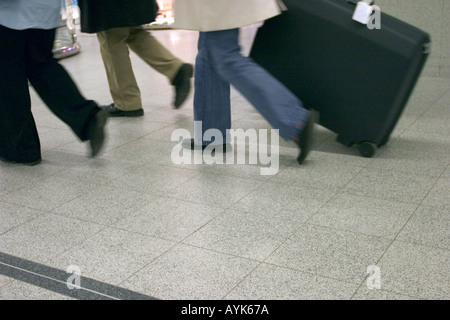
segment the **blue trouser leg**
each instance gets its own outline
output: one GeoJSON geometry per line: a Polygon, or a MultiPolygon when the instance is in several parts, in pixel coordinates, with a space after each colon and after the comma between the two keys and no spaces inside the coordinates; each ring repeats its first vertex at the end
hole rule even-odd
{"type": "MultiPolygon", "coordinates": [[[[280,136],[286,140],[292,140],[304,126],[309,116],[309,111],[303,108],[301,101],[281,83],[251,59],[242,56],[238,40],[239,29],[201,33],[199,41],[199,55],[207,57],[208,69],[211,73],[209,78],[196,73],[196,89],[199,96],[208,95],[209,101],[203,100],[204,104],[210,102],[210,105],[194,103],[194,109],[197,115],[196,120],[201,120],[204,131],[210,128],[216,128],[222,131],[225,137],[224,127],[230,127],[229,94],[224,102],[225,86],[231,84],[257,109],[273,128],[279,129],[280,136]],[[215,86],[220,82],[222,88],[220,92],[222,96],[216,95],[218,90],[215,86]],[[211,87],[209,94],[204,92],[207,87],[211,87]],[[209,117],[204,117],[206,109],[209,117]]],[[[206,61],[199,60],[200,64],[206,61]]],[[[201,69],[206,67],[200,65],[201,69]]]]}
{"type": "Polygon", "coordinates": [[[224,142],[226,138],[226,130],[231,128],[230,91],[230,84],[226,81],[218,74],[205,41],[206,34],[201,32],[199,36],[198,45],[198,53],[196,58],[194,86],[195,87],[194,96],[194,121],[202,121],[202,130],[198,130],[194,127],[194,138],[196,144],[202,144],[202,138],[205,131],[212,128],[222,131],[224,142]]]}

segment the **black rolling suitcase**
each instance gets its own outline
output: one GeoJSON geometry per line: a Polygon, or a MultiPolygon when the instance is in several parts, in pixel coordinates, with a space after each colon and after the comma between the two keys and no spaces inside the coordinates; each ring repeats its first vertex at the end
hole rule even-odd
{"type": "Polygon", "coordinates": [[[384,13],[380,14],[379,29],[373,29],[352,19],[356,6],[356,1],[340,0],[283,0],[289,10],[282,14],[265,22],[257,34],[250,54],[252,58],[282,82],[303,101],[306,108],[318,110],[320,114],[320,124],[336,133],[338,141],[347,146],[358,145],[361,156],[372,157],[378,147],[386,144],[410,96],[429,54],[430,38],[427,33],[384,13]]]}

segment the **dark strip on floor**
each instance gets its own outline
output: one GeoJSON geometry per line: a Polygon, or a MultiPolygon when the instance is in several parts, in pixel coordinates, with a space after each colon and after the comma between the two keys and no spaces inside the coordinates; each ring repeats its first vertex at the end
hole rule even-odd
{"type": "Polygon", "coordinates": [[[34,262],[0,252],[0,274],[27,283],[76,299],[83,300],[157,300],[156,298],[122,288],[85,277],[76,272],[76,270],[68,272],[47,266],[34,262]]]}

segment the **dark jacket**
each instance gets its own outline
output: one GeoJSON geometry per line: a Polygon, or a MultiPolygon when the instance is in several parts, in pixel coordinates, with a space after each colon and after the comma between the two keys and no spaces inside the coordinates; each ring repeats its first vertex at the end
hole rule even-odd
{"type": "Polygon", "coordinates": [[[158,11],[158,6],[155,0],[78,0],[78,4],[80,8],[80,15],[81,31],[87,33],[94,33],[114,28],[140,26],[154,21],[158,11]]]}

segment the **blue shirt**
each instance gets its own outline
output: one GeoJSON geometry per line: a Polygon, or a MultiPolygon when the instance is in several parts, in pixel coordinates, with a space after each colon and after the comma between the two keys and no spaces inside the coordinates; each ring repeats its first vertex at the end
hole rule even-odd
{"type": "Polygon", "coordinates": [[[20,30],[35,28],[33,29],[52,29],[58,27],[61,19],[60,16],[62,4],[62,0],[0,0],[0,25],[11,29],[20,30]]]}

